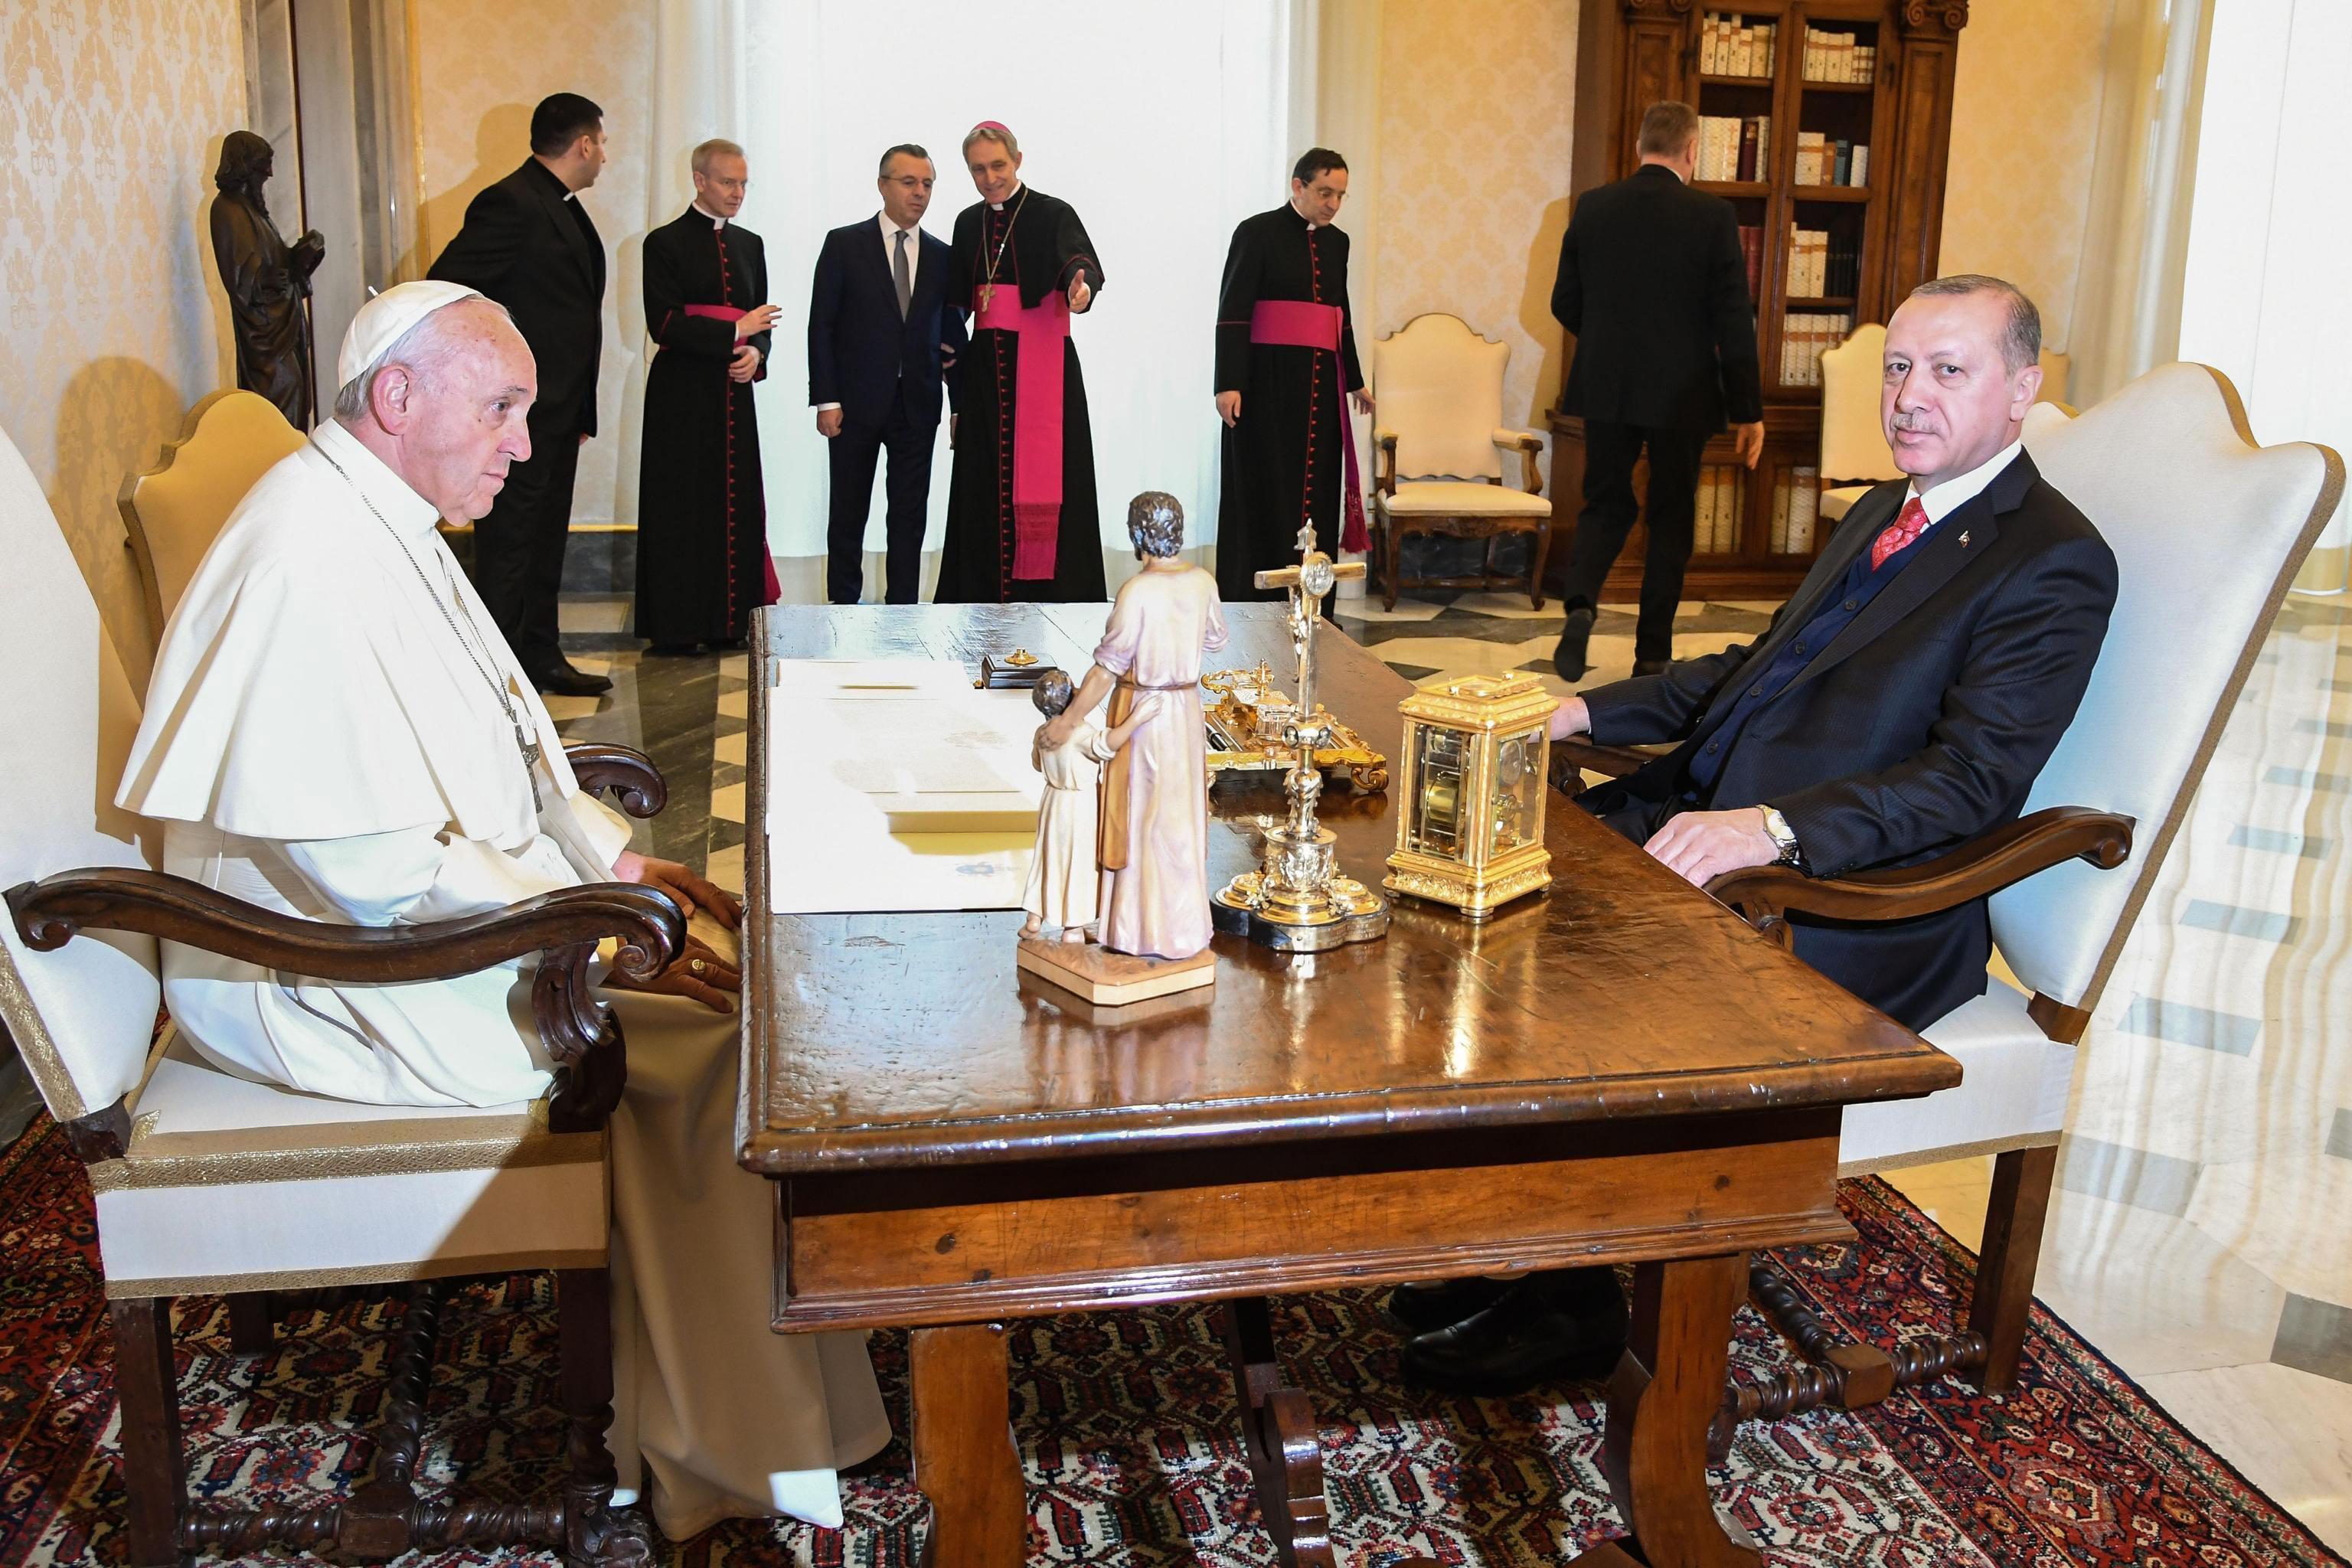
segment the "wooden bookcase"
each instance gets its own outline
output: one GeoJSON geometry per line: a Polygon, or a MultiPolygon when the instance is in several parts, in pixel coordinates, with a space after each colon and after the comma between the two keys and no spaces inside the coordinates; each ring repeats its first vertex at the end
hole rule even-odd
{"type": "MultiPolygon", "coordinates": [[[[1782,348],[1791,315],[1829,314],[1880,322],[1915,285],[1934,277],[1940,240],[1956,56],[1969,0],[1753,0],[1709,6],[1701,0],[1581,0],[1570,181],[1576,194],[1628,175],[1638,164],[1637,129],[1648,105],[1668,98],[1691,103],[1702,117],[1766,117],[1770,128],[1766,157],[1755,181],[1696,183],[1734,204],[1742,225],[1760,226],[1762,257],[1757,312],[1767,442],[1756,470],[1738,468],[1728,433],[1706,448],[1706,475],[1725,477],[1736,510],[1730,549],[1707,550],[1704,512],[1685,598],[1783,598],[1801,579],[1825,531],[1817,522],[1804,548],[1774,548],[1776,506],[1801,511],[1819,485],[1820,391],[1804,370],[1784,379],[1782,348]],[[1747,77],[1702,73],[1702,36],[1711,16],[1777,27],[1769,73],[1747,77]],[[1798,297],[1789,289],[1791,229],[1824,231],[1855,259],[1836,292],[1798,297]],[[1869,147],[1865,185],[1798,184],[1799,137],[1808,132],[1869,147]],[[1857,83],[1806,79],[1807,28],[1848,35],[1876,51],[1873,79],[1857,83]]],[[[1556,592],[1563,582],[1582,493],[1583,421],[1554,411],[1551,486],[1556,533],[1547,576],[1556,592]]],[[[1646,532],[1638,523],[1608,581],[1609,597],[1633,599],[1641,574],[1646,532]]]]}

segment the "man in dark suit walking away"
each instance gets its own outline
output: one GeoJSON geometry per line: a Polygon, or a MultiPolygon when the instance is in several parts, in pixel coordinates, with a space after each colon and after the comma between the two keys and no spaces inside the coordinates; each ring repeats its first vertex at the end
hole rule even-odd
{"type": "MultiPolygon", "coordinates": [[[[1904,481],[1878,486],[1856,502],[1759,640],[1570,698],[1552,721],[1556,738],[1587,732],[1604,744],[1674,743],[1675,749],[1631,774],[1584,792],[1578,802],[1696,886],[1730,870],[1778,863],[1825,879],[1920,863],[2014,820],[2086,691],[2117,594],[2116,560],[2092,523],[2041,475],[2021,443],[2022,422],[2041,386],[2039,312],[2011,284],[1965,275],[1920,286],[1888,322],[1881,421],[1904,481]]],[[[1406,1346],[1405,1367],[1418,1380],[1455,1392],[1503,1395],[1552,1376],[1607,1373],[1623,1342],[1627,1313],[1612,1270],[1604,1267],[1536,1273],[1516,1287],[1487,1279],[1401,1289],[1391,1309],[1423,1331],[1406,1346]]],[[[1921,1031],[1986,990],[1991,942],[1986,900],[1942,912],[1870,926],[1791,917],[1795,955],[1907,1027],[1921,1031]]]]}
{"type": "Polygon", "coordinates": [[[605,261],[600,236],[576,196],[593,184],[607,159],[600,107],[581,95],[558,92],[539,103],[530,121],[531,154],[518,169],[474,196],[460,229],[429,268],[430,278],[471,286],[506,308],[536,361],[539,394],[528,415],[531,457],[513,465],[493,510],[476,523],[474,577],[478,592],[524,670],[543,693],[592,695],[610,689],[610,679],[572,668],[561,651],[556,611],[580,446],[594,434],[605,261]]]}
{"type": "Polygon", "coordinates": [[[1631,477],[1645,447],[1650,464],[1645,512],[1648,533],[1635,644],[1635,674],[1653,674],[1672,660],[1672,624],[1692,549],[1700,458],[1706,441],[1731,422],[1742,462],[1753,468],[1762,450],[1761,395],[1754,317],[1735,210],[1727,201],[1689,188],[1697,155],[1699,120],[1689,105],[1668,100],[1648,108],[1637,139],[1642,165],[1631,176],[1578,197],[1563,243],[1551,310],[1576,341],[1561,406],[1585,421],[1583,497],[1563,595],[1567,621],[1553,659],[1564,680],[1580,679],[1601,586],[1638,514],[1631,477]]]}
{"type": "Polygon", "coordinates": [[[877,182],[883,204],[880,215],[829,232],[816,264],[808,325],[810,394],[819,430],[829,441],[830,496],[827,538],[827,599],[834,604],[857,604],[863,595],[863,544],[877,456],[887,450],[886,603],[917,603],[933,456],[946,380],[967,337],[962,310],[949,300],[950,247],[919,228],[935,181],[935,166],[922,147],[901,143],[882,155],[877,182]]]}

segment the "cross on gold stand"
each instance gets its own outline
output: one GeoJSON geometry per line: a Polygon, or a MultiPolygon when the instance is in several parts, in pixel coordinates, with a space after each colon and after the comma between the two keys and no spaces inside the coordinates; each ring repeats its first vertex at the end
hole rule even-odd
{"type": "Polygon", "coordinates": [[[1312,952],[1386,935],[1390,921],[1389,903],[1382,893],[1339,872],[1333,849],[1336,835],[1319,825],[1315,812],[1324,781],[1313,755],[1330,740],[1330,717],[1314,702],[1314,644],[1322,600],[1339,580],[1364,576],[1362,563],[1338,563],[1316,549],[1311,525],[1300,529],[1300,563],[1254,574],[1256,587],[1287,589],[1292,636],[1298,663],[1298,702],[1281,741],[1294,752],[1285,787],[1291,806],[1286,820],[1260,816],[1263,846],[1259,868],[1237,876],[1211,897],[1215,927],[1284,952],[1312,952]]]}

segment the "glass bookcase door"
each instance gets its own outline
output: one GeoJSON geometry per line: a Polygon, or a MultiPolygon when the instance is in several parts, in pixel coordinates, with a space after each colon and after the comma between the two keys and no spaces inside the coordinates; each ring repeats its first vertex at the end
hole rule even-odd
{"type": "Polygon", "coordinates": [[[1469,764],[1465,736],[1458,731],[1424,726],[1418,730],[1414,744],[1419,748],[1408,845],[1409,849],[1454,861],[1463,858],[1465,798],[1463,786],[1469,764]]]}

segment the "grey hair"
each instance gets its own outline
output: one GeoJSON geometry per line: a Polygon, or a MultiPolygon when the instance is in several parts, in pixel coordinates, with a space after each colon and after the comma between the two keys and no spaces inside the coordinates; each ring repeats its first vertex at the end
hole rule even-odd
{"type": "Polygon", "coordinates": [[[1178,555],[1183,547],[1183,510],[1174,496],[1161,491],[1145,491],[1132,499],[1128,512],[1128,531],[1139,559],[1149,557],[1166,559],[1178,555]]]}
{"type": "Polygon", "coordinates": [[[1637,135],[1638,153],[1673,158],[1679,156],[1699,132],[1699,116],[1687,103],[1669,100],[1652,104],[1644,112],[1637,135]]]}
{"type": "Polygon", "coordinates": [[[1058,668],[1049,668],[1039,674],[1032,688],[1033,705],[1048,719],[1063,714],[1074,700],[1075,689],[1068,673],[1058,668]]]}
{"type": "Polygon", "coordinates": [[[2023,291],[2009,281],[1990,275],[1962,274],[1936,279],[1916,287],[1911,297],[1956,297],[1991,292],[2006,298],[2007,316],[2000,346],[2005,367],[2011,374],[2038,363],[2042,340],[2041,320],[2037,306],[2023,291]]]}
{"type": "Polygon", "coordinates": [[[1007,154],[1016,156],[1020,153],[1018,143],[1013,132],[1008,129],[992,122],[975,125],[962,140],[961,153],[967,157],[973,142],[983,140],[994,142],[1004,147],[1007,154]]]}
{"type": "MultiPolygon", "coordinates": [[[[389,345],[371,364],[338,390],[333,405],[334,417],[348,425],[367,417],[373,383],[386,367],[396,364],[405,367],[419,383],[437,374],[454,352],[437,323],[448,305],[429,312],[389,345]]],[[[478,301],[498,310],[500,315],[511,320],[505,307],[483,295],[450,302],[457,305],[478,301]]]]}
{"type": "Polygon", "coordinates": [[[722,138],[712,138],[696,145],[690,155],[690,166],[693,173],[707,175],[712,159],[721,155],[740,158],[745,156],[742,147],[733,141],[722,138]]]}

